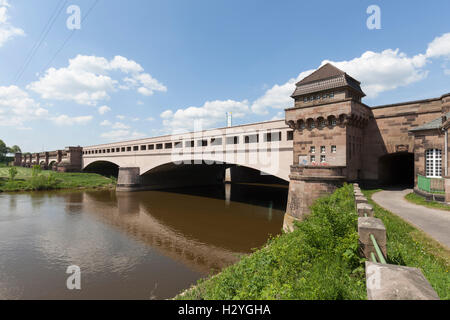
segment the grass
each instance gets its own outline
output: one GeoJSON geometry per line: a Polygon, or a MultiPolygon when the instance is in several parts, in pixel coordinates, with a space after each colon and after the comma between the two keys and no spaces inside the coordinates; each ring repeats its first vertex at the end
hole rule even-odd
{"type": "Polygon", "coordinates": [[[427,201],[425,198],[414,193],[410,193],[405,196],[405,199],[410,202],[419,205],[435,209],[439,209],[443,210],[450,211],[450,206],[444,203],[439,202],[435,201],[427,201]]]}
{"type": "Polygon", "coordinates": [[[374,208],[375,216],[381,219],[385,225],[387,230],[387,241],[388,263],[413,267],[421,269],[423,273],[437,293],[441,299],[450,300],[450,250],[428,236],[424,233],[397,216],[377,205],[371,198],[374,193],[381,190],[361,190],[374,208]]]}
{"type": "Polygon", "coordinates": [[[110,187],[115,184],[115,179],[102,176],[97,174],[89,173],[68,173],[48,171],[42,171],[35,177],[33,177],[33,170],[29,168],[16,167],[18,172],[14,180],[11,181],[9,175],[9,170],[11,167],[0,166],[0,191],[8,192],[59,189],[91,188],[110,187]]]}
{"type": "Polygon", "coordinates": [[[237,299],[241,300],[258,299],[300,299],[315,300],[366,299],[366,293],[363,263],[364,259],[359,258],[357,251],[358,246],[357,217],[354,206],[353,189],[351,185],[345,185],[330,196],[317,200],[312,207],[312,212],[305,221],[296,225],[296,229],[291,233],[286,233],[269,240],[266,246],[243,258],[236,264],[226,268],[220,273],[208,279],[200,280],[196,286],[176,297],[176,299],[212,300],[221,299],[237,299]]]}

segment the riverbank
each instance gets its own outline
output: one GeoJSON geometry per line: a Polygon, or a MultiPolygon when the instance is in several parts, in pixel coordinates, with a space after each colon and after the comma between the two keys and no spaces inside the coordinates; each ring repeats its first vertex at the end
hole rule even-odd
{"type": "Polygon", "coordinates": [[[345,185],[330,196],[317,200],[313,206],[311,214],[304,222],[297,224],[297,228],[291,233],[284,234],[269,240],[266,246],[243,258],[236,264],[224,269],[222,272],[211,278],[200,280],[197,285],[179,295],[175,299],[199,300],[232,299],[244,300],[263,299],[306,299],[311,300],[366,299],[366,293],[363,260],[358,255],[357,215],[355,211],[352,185],[345,185]]]}
{"type": "Polygon", "coordinates": [[[372,195],[381,190],[361,190],[374,209],[375,216],[383,221],[388,235],[387,241],[388,255],[387,259],[388,263],[419,268],[425,276],[442,300],[446,300],[450,299],[450,250],[431,238],[423,232],[396,215],[384,209],[375,203],[372,199],[372,195]]]}
{"type": "Polygon", "coordinates": [[[33,174],[33,169],[29,168],[16,167],[17,173],[13,180],[10,179],[9,169],[12,167],[0,167],[0,192],[34,191],[41,190],[70,189],[77,189],[84,188],[88,189],[93,188],[112,188],[115,186],[116,180],[112,178],[105,177],[94,173],[69,173],[38,170],[33,174]]]}

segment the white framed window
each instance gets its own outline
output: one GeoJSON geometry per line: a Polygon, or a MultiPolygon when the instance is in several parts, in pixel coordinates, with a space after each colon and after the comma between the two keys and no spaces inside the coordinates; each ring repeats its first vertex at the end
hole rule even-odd
{"type": "Polygon", "coordinates": [[[321,163],[325,163],[326,161],[326,156],[325,155],[321,155],[320,160],[321,163]]]}
{"type": "Polygon", "coordinates": [[[326,147],[325,146],[321,146],[320,151],[322,154],[325,153],[326,153],[326,147]]]}
{"type": "Polygon", "coordinates": [[[310,153],[315,153],[315,146],[311,146],[310,149],[310,153]]]}
{"type": "Polygon", "coordinates": [[[311,155],[313,156],[310,156],[310,161],[311,163],[315,163],[316,161],[315,155],[311,155]]]}
{"type": "Polygon", "coordinates": [[[332,145],[334,146],[331,146],[331,151],[332,153],[336,153],[337,152],[337,148],[336,145],[332,145]]]}
{"type": "Polygon", "coordinates": [[[427,149],[426,152],[425,156],[426,162],[426,176],[429,177],[442,177],[442,151],[439,149],[427,149]]]}

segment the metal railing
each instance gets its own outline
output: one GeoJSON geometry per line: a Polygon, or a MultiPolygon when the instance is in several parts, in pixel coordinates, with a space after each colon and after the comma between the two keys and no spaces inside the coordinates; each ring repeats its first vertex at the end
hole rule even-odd
{"type": "Polygon", "coordinates": [[[372,261],[376,263],[379,262],[383,264],[387,264],[387,263],[383,254],[373,234],[370,234],[370,238],[375,249],[376,255],[372,252],[371,253],[371,257],[372,261]],[[378,262],[377,260],[378,257],[378,262]]]}
{"type": "Polygon", "coordinates": [[[440,178],[430,178],[420,175],[418,175],[418,189],[429,193],[445,193],[445,188],[444,179],[440,178]]]}

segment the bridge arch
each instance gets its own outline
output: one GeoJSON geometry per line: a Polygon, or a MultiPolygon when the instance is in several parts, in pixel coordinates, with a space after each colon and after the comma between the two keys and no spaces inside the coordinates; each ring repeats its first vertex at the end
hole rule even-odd
{"type": "Polygon", "coordinates": [[[84,172],[92,173],[96,173],[102,175],[110,177],[110,176],[117,177],[118,177],[119,169],[119,165],[111,161],[99,160],[90,163],[86,165],[83,169],[84,172]]]}

